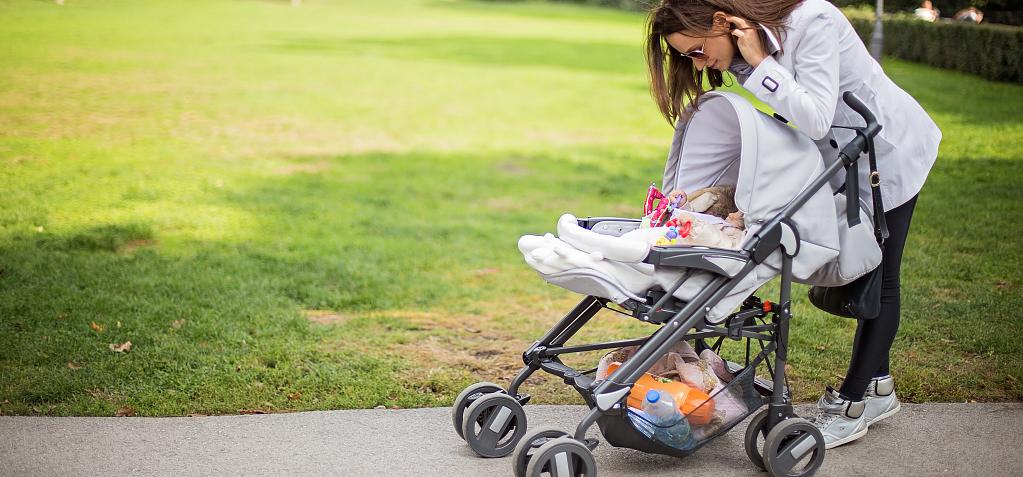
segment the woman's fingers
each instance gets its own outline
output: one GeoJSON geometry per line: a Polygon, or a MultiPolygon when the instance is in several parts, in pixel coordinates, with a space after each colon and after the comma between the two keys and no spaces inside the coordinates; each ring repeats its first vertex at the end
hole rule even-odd
{"type": "Polygon", "coordinates": [[[737,29],[745,29],[750,27],[749,22],[743,18],[735,16],[730,16],[726,15],[725,19],[730,23],[736,26],[737,29]]]}
{"type": "Polygon", "coordinates": [[[731,32],[733,36],[737,38],[736,42],[741,54],[750,65],[756,67],[766,56],[759,34],[747,35],[747,30],[752,30],[751,24],[746,19],[735,16],[726,16],[725,20],[736,26],[731,32]]]}

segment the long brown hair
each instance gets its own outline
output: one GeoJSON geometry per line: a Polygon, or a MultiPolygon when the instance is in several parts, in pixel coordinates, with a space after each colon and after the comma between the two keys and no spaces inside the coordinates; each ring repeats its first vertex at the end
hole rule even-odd
{"type": "Polygon", "coordinates": [[[650,86],[651,95],[663,115],[672,126],[682,116],[683,98],[686,103],[694,104],[705,91],[704,75],[712,89],[723,85],[722,71],[704,68],[703,72],[697,70],[690,58],[686,57],[666,43],[665,37],[675,32],[684,32],[689,35],[710,36],[715,34],[712,27],[714,13],[718,11],[743,18],[753,23],[760,23],[772,31],[779,40],[784,39],[786,18],[804,0],[663,0],[650,10],[647,21],[646,58],[651,81],[650,86]]]}

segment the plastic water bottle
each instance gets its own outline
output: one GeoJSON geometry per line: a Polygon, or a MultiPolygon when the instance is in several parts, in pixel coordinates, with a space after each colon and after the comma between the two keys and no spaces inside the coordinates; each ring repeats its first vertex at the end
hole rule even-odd
{"type": "Polygon", "coordinates": [[[646,429],[640,428],[642,432],[668,446],[682,450],[689,450],[694,444],[691,428],[685,417],[681,415],[672,398],[669,394],[659,392],[655,390],[650,390],[643,402],[643,417],[650,422],[644,424],[646,429]]]}

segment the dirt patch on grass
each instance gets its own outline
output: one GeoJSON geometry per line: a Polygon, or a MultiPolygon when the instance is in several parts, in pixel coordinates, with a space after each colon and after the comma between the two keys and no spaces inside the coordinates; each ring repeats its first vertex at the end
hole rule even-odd
{"type": "Polygon", "coordinates": [[[947,303],[957,303],[968,297],[967,295],[963,290],[950,288],[935,287],[931,295],[936,302],[947,303]]]}
{"type": "Polygon", "coordinates": [[[335,311],[327,310],[303,310],[302,313],[306,319],[313,323],[327,326],[345,323],[352,319],[352,315],[340,313],[335,311]]]}
{"type": "Polygon", "coordinates": [[[498,163],[494,166],[497,171],[503,175],[512,176],[523,176],[530,173],[530,169],[525,164],[530,160],[521,158],[509,158],[509,159],[498,163]]]}
{"type": "Polygon", "coordinates": [[[223,157],[235,159],[256,156],[264,157],[273,156],[338,156],[377,153],[399,152],[403,147],[399,140],[386,131],[364,127],[352,127],[347,124],[289,116],[271,116],[241,120],[234,117],[226,118],[199,118],[191,116],[175,129],[178,136],[200,144],[214,143],[221,146],[223,157]]]}
{"type": "Polygon", "coordinates": [[[116,251],[120,254],[127,255],[131,254],[140,249],[156,246],[156,240],[140,239],[138,240],[132,240],[127,242],[120,246],[116,251]]]}
{"type": "MultiPolygon", "coordinates": [[[[402,313],[403,317],[411,321],[423,336],[396,346],[395,351],[411,363],[412,367],[403,372],[402,379],[426,393],[433,393],[440,404],[445,404],[470,382],[489,381],[507,387],[523,367],[522,354],[525,349],[573,306],[578,299],[574,298],[565,300],[541,300],[526,302],[510,300],[473,306],[481,312],[472,314],[426,312],[402,313]]],[[[583,402],[577,393],[560,379],[539,370],[526,380],[522,391],[536,396],[535,402],[562,404],[583,402]]],[[[577,337],[577,343],[616,339],[628,324],[611,316],[595,318],[577,337]]],[[[602,352],[598,351],[564,357],[566,363],[581,370],[593,367],[602,352]]]]}
{"type": "Polygon", "coordinates": [[[484,204],[486,209],[496,212],[505,212],[522,210],[528,207],[524,202],[524,201],[507,197],[496,197],[485,200],[484,204]]]}
{"type": "Polygon", "coordinates": [[[288,164],[277,168],[273,170],[273,174],[286,176],[300,173],[313,174],[329,170],[330,168],[330,164],[323,160],[313,163],[288,164]]]}

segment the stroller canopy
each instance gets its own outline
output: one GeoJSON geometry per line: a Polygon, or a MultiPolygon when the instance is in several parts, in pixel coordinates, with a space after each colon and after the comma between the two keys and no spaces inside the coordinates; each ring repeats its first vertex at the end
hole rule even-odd
{"type": "MultiPolygon", "coordinates": [[[[783,209],[785,205],[825,170],[818,147],[807,137],[779,120],[756,109],[740,95],[724,92],[711,92],[702,96],[698,109],[678,123],[666,163],[664,187],[667,191],[679,189],[689,192],[712,185],[732,185],[736,187],[735,204],[745,215],[747,239],[763,224],[783,209]]],[[[799,255],[794,259],[793,272],[797,279],[806,280],[823,265],[836,257],[840,248],[835,205],[830,188],[822,188],[791,217],[801,240],[799,255]]],[[[776,260],[772,264],[779,267],[780,261],[776,260]]]]}
{"type": "MultiPolygon", "coordinates": [[[[779,120],[761,112],[740,96],[730,93],[711,92],[702,96],[698,110],[690,111],[677,125],[666,165],[663,185],[666,193],[679,188],[687,192],[714,185],[734,185],[736,206],[744,213],[745,235],[742,245],[746,245],[756,232],[813,182],[825,169],[819,150],[811,140],[779,120]]],[[[656,284],[667,291],[686,271],[676,267],[654,267],[643,262],[656,238],[665,232],[664,228],[640,229],[625,233],[608,235],[581,227],[573,216],[565,215],[557,224],[558,236],[523,236],[518,244],[527,262],[549,282],[580,293],[608,298],[620,303],[627,299],[640,299],[656,284]]],[[[876,266],[880,259],[880,252],[873,240],[872,227],[865,212],[860,213],[863,223],[853,228],[853,235],[845,224],[844,197],[824,186],[789,217],[799,237],[799,250],[792,263],[793,278],[804,283],[831,285],[845,283],[876,266]],[[859,267],[854,273],[840,273],[840,252],[850,241],[860,243],[849,262],[859,267]]],[[[759,287],[781,272],[781,253],[780,249],[754,269],[706,314],[710,322],[724,317],[759,287]]],[[[681,300],[690,301],[711,278],[709,272],[699,272],[673,294],[681,300]]]]}

